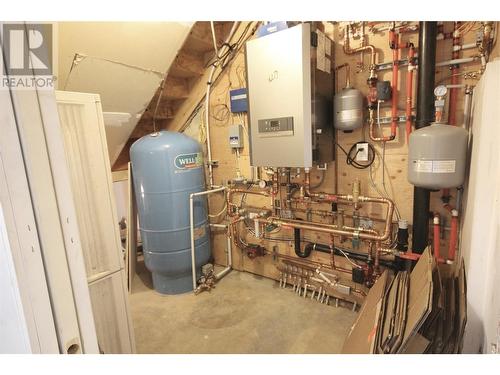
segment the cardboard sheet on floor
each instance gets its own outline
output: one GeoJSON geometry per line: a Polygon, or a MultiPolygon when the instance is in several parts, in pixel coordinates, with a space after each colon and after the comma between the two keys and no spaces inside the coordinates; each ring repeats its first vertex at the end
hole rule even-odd
{"type": "Polygon", "coordinates": [[[385,300],[385,305],[383,308],[383,316],[380,323],[380,328],[377,343],[377,353],[394,353],[402,342],[402,333],[404,329],[406,317],[407,300],[408,288],[407,284],[408,272],[399,272],[394,279],[389,288],[385,300]]]}
{"type": "Polygon", "coordinates": [[[405,352],[407,347],[411,344],[414,338],[432,310],[433,294],[433,269],[435,265],[429,248],[426,248],[422,254],[415,267],[412,271],[410,277],[407,314],[407,319],[402,342],[398,352],[405,352]]]}
{"type": "Polygon", "coordinates": [[[396,324],[393,336],[393,342],[389,352],[392,353],[397,353],[403,341],[403,336],[404,330],[406,326],[407,313],[410,275],[406,272],[402,273],[401,286],[399,296],[397,315],[397,324],[396,324]]]}
{"type": "Polygon", "coordinates": [[[394,323],[393,318],[395,315],[394,311],[397,306],[396,302],[397,300],[397,294],[401,277],[398,273],[388,287],[385,295],[382,301],[382,305],[378,327],[379,327],[376,337],[376,348],[375,353],[384,353],[389,339],[391,338],[392,326],[394,323]]]}
{"type": "Polygon", "coordinates": [[[404,352],[406,354],[423,354],[426,350],[430,343],[430,341],[420,334],[418,333],[413,336],[413,337],[408,344],[404,352]]]}
{"type": "Polygon", "coordinates": [[[385,293],[388,282],[389,273],[385,270],[369,291],[367,296],[361,308],[357,319],[353,325],[345,341],[342,349],[342,353],[347,354],[360,354],[373,353],[375,346],[375,337],[377,332],[379,319],[382,306],[382,300],[385,293]]]}
{"type": "Polygon", "coordinates": [[[419,331],[430,341],[430,345],[426,348],[429,352],[440,352],[443,345],[443,333],[445,321],[444,313],[446,296],[445,295],[445,290],[442,286],[442,280],[440,268],[433,263],[433,297],[432,310],[419,331]]]}

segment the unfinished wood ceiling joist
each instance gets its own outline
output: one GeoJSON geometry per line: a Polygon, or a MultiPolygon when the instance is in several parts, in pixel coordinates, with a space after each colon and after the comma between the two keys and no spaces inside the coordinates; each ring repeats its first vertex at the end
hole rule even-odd
{"type": "MultiPolygon", "coordinates": [[[[186,111],[193,110],[192,101],[187,99],[194,96],[199,100],[199,87],[205,87],[205,76],[207,69],[207,65],[214,55],[214,49],[210,22],[203,21],[195,23],[169,70],[164,83],[159,103],[161,87],[157,90],[148,105],[113,166],[113,171],[125,170],[129,161],[129,150],[134,141],[156,130],[171,128],[173,120],[180,116],[184,119],[186,111]],[[155,110],[158,103],[158,108],[155,116],[155,110]],[[154,120],[156,126],[153,125],[153,116],[154,120]],[[189,103],[185,106],[185,102],[189,103]]],[[[218,45],[222,44],[231,29],[233,22],[213,22],[218,45]]]]}

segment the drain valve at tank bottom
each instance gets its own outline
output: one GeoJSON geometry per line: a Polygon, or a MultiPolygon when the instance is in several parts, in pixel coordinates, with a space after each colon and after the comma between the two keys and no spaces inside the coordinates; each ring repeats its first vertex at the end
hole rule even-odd
{"type": "Polygon", "coordinates": [[[208,263],[202,266],[202,275],[198,280],[198,285],[194,293],[198,294],[204,290],[209,291],[214,288],[215,288],[215,283],[216,279],[214,271],[214,267],[212,263],[208,263]]]}

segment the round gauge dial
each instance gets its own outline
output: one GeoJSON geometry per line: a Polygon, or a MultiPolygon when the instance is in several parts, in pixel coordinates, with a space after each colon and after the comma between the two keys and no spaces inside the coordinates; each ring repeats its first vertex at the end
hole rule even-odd
{"type": "Polygon", "coordinates": [[[259,187],[262,189],[266,188],[267,185],[265,180],[260,180],[259,183],[259,187]]]}
{"type": "Polygon", "coordinates": [[[440,97],[445,96],[447,92],[447,90],[446,86],[442,85],[435,87],[434,94],[435,96],[440,97]]]}

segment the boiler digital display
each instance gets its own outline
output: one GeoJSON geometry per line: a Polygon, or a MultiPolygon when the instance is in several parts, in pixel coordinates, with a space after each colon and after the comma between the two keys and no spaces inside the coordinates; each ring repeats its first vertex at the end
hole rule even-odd
{"type": "Polygon", "coordinates": [[[280,118],[276,118],[260,120],[258,122],[258,131],[262,137],[277,136],[286,136],[293,135],[293,117],[284,117],[280,118]]]}

